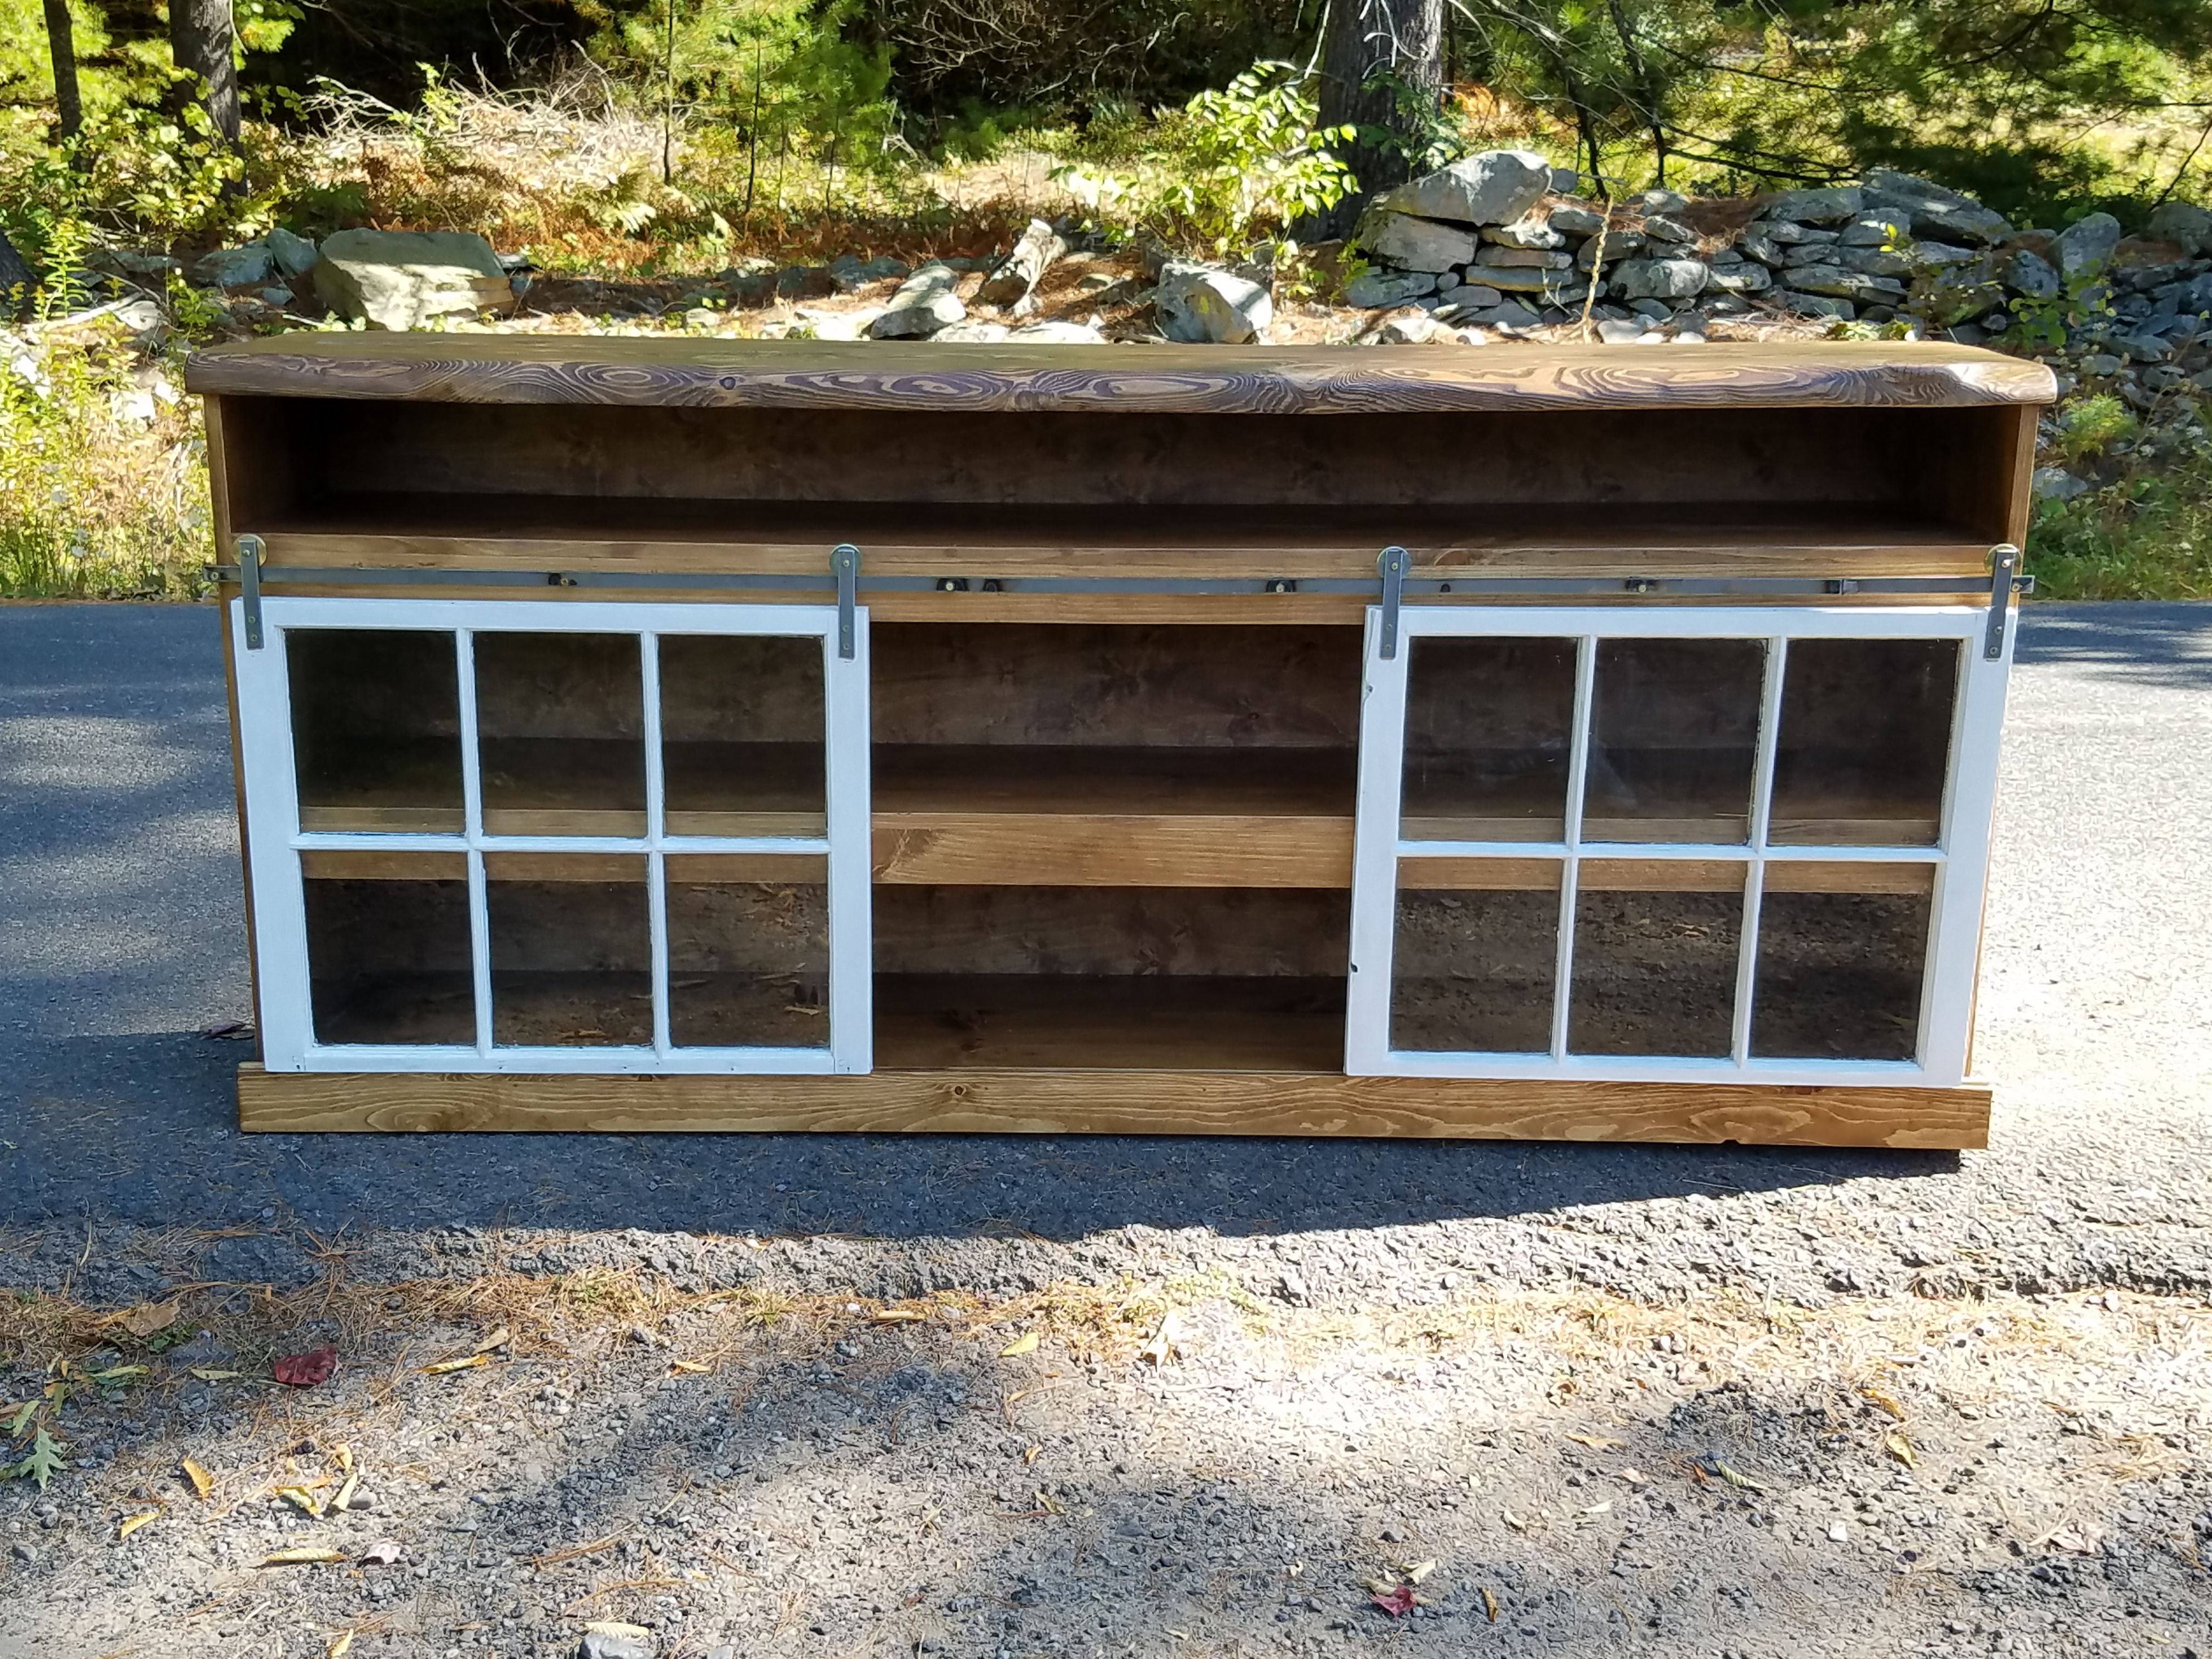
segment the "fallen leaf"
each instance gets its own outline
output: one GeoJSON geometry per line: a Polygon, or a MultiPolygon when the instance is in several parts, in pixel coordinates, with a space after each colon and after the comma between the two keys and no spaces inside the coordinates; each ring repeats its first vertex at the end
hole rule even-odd
{"type": "Polygon", "coordinates": [[[272,1376],[276,1382],[288,1386],[303,1388],[316,1386],[329,1380],[334,1373],[337,1361],[337,1351],[334,1346],[326,1346],[312,1351],[277,1358],[272,1364],[272,1376]]]}
{"type": "Polygon", "coordinates": [[[1046,1513],[1057,1516],[1065,1512],[1062,1507],[1040,1488],[1034,1494],[1034,1498],[1039,1508],[1046,1513]]]}
{"type": "Polygon", "coordinates": [[[1480,1592],[1488,1622],[1496,1623],[1499,1616],[1500,1606],[1497,1598],[1488,1587],[1484,1586],[1480,1592]]]}
{"type": "Polygon", "coordinates": [[[349,1444],[342,1443],[333,1448],[332,1454],[342,1473],[350,1474],[354,1471],[355,1464],[354,1456],[349,1444]]]}
{"type": "Polygon", "coordinates": [[[502,1323],[472,1350],[473,1353],[484,1354],[509,1345],[511,1340],[511,1334],[508,1328],[502,1323]]]}
{"type": "Polygon", "coordinates": [[[2085,1524],[2079,1526],[2063,1526],[2053,1529],[2037,1541],[2041,1545],[2064,1553],[2088,1556],[2101,1553],[2104,1534],[2101,1528],[2085,1524]]]}
{"type": "Polygon", "coordinates": [[[1039,1346],[1041,1337],[1039,1331],[1031,1330],[1017,1338],[1000,1351],[999,1357],[1002,1358],[1014,1357],[1031,1352],[1039,1346]]]}
{"type": "Polygon", "coordinates": [[[159,1517],[162,1512],[160,1509],[155,1509],[132,1516],[121,1522],[118,1534],[118,1542],[127,1539],[135,1532],[159,1517]]]}
{"type": "Polygon", "coordinates": [[[1149,1361],[1156,1366],[1162,1366],[1178,1354],[1185,1328],[1180,1316],[1171,1309],[1164,1315],[1158,1329],[1139,1351],[1139,1358],[1149,1361]]]}
{"type": "Polygon", "coordinates": [[[1909,1439],[1902,1432],[1891,1432],[1884,1437],[1883,1446],[1887,1454],[1908,1468],[1916,1468],[1917,1462],[1917,1454],[1909,1439]]]}
{"type": "Polygon", "coordinates": [[[1633,1486],[1640,1487],[1650,1484],[1649,1477],[1638,1469],[1632,1468],[1624,1468],[1617,1472],[1620,1479],[1633,1486]]]}
{"type": "Polygon", "coordinates": [[[1500,1510],[1501,1516],[1507,1525],[1518,1531],[1527,1531],[1527,1522],[1510,1510],[1500,1510]]]}
{"type": "Polygon", "coordinates": [[[1395,1618],[1407,1616],[1413,1611],[1416,1602],[1413,1589],[1410,1584],[1401,1583],[1384,1593],[1370,1592],[1370,1601],[1395,1618]]]}
{"type": "Polygon", "coordinates": [[[1766,1486],[1745,1475],[1710,1451],[1692,1465],[1692,1469],[1702,1474],[1717,1476],[1731,1486],[1743,1490],[1763,1493],[1770,1490],[1766,1486]]]}
{"type": "Polygon", "coordinates": [[[419,1368],[420,1374],[434,1376],[448,1374],[465,1370],[489,1366],[492,1362],[488,1353],[479,1352],[463,1358],[445,1360],[419,1368]]]}
{"type": "Polygon", "coordinates": [[[244,1374],[235,1370],[214,1368],[194,1367],[190,1369],[190,1375],[201,1381],[210,1382],[240,1379],[244,1374]]]}
{"type": "Polygon", "coordinates": [[[1860,1390],[1863,1397],[1887,1413],[1894,1419],[1899,1422],[1905,1421],[1908,1414],[1903,1405],[1892,1395],[1877,1388],[1865,1387],[1860,1390]]]}
{"type": "Polygon", "coordinates": [[[881,1324],[921,1322],[927,1320],[928,1315],[927,1310],[904,1309],[887,1309],[877,1311],[872,1316],[872,1322],[881,1324]]]}
{"type": "Polygon", "coordinates": [[[1428,1559],[1416,1563],[1402,1565],[1401,1570],[1407,1582],[1412,1584],[1418,1585],[1434,1571],[1438,1564],[1435,1559],[1428,1559]]]}
{"type": "Polygon", "coordinates": [[[181,1302],[173,1299],[163,1303],[143,1304],[127,1310],[122,1316],[123,1327],[132,1335],[142,1339],[154,1335],[167,1328],[176,1322],[181,1312],[181,1302]]]}
{"type": "Polygon", "coordinates": [[[359,1484],[360,1474],[359,1470],[350,1470],[343,1485],[331,1501],[331,1508],[335,1512],[343,1512],[349,1510],[359,1484]]]}
{"type": "Polygon", "coordinates": [[[313,1518],[321,1518],[322,1507],[311,1492],[299,1486],[287,1486],[277,1489],[276,1496],[290,1503],[313,1518]]]}
{"type": "Polygon", "coordinates": [[[386,1537],[372,1543],[359,1559],[362,1565],[390,1565],[398,1563],[404,1556],[404,1547],[398,1540],[386,1537]]]}
{"type": "Polygon", "coordinates": [[[354,1641],[356,1632],[349,1629],[329,1642],[326,1646],[326,1659],[340,1659],[349,1651],[354,1641]]]}
{"type": "Polygon", "coordinates": [[[712,1372],[712,1366],[700,1362],[678,1359],[671,1362],[672,1370],[675,1372],[691,1374],[703,1374],[712,1372]]]}
{"type": "Polygon", "coordinates": [[[238,1020],[228,1020],[215,1023],[201,1028],[197,1034],[204,1039],[243,1038],[252,1034],[252,1027],[247,1022],[238,1020]]]}
{"type": "Polygon", "coordinates": [[[335,1563],[343,1561],[346,1559],[343,1552],[321,1547],[296,1547],[276,1551],[264,1559],[259,1565],[264,1567],[335,1563]]]}
{"type": "Polygon", "coordinates": [[[1039,1444],[1030,1444],[1024,1449],[1023,1457],[1025,1464],[1033,1464],[1041,1454],[1043,1448],[1039,1444]]]}
{"type": "Polygon", "coordinates": [[[212,1476],[204,1468],[189,1456],[181,1460],[180,1469],[191,1485],[198,1498],[204,1502],[210,1497],[213,1485],[212,1476]]]}
{"type": "Polygon", "coordinates": [[[1570,1433],[1564,1437],[1567,1440],[1600,1452],[1626,1448],[1627,1443],[1620,1439],[1602,1436],[1570,1433]]]}
{"type": "Polygon", "coordinates": [[[96,1382],[112,1382],[148,1374],[148,1366],[125,1364],[85,1373],[88,1378],[96,1382]]]}

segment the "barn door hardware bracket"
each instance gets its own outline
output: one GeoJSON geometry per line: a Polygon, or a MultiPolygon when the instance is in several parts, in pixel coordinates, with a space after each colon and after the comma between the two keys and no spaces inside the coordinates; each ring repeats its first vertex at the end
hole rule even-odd
{"type": "Polygon", "coordinates": [[[1394,545],[1383,549],[1378,558],[1381,588],[1379,656],[1385,660],[1396,659],[1400,630],[1400,616],[1409,556],[1404,547],[1394,545]]]}
{"type": "Polygon", "coordinates": [[[262,610],[260,575],[265,549],[261,537],[246,533],[235,538],[246,645],[248,650],[258,651],[264,647],[264,638],[262,610]]]}
{"type": "Polygon", "coordinates": [[[840,544],[830,554],[830,567],[836,586],[838,654],[841,659],[852,660],[856,656],[856,617],[858,576],[861,552],[854,544],[840,544]]]}
{"type": "Polygon", "coordinates": [[[2004,653],[2006,631],[2016,590],[2020,589],[2019,569],[2021,560],[2021,549],[2007,543],[1991,549],[1991,578],[1987,621],[1982,653],[1987,660],[2000,660],[2004,653]]]}

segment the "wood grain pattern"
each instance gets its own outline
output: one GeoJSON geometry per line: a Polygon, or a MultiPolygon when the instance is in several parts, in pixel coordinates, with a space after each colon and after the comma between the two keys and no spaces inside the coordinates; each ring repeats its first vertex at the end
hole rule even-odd
{"type": "Polygon", "coordinates": [[[2042,363],[1949,344],[1822,341],[1768,344],[1714,343],[1693,351],[1629,351],[1610,347],[1420,348],[1033,347],[430,334],[291,335],[196,352],[187,362],[187,389],[204,393],[475,402],[803,408],[924,408],[1029,411],[1281,413],[1626,407],[1875,405],[1933,408],[2050,402],[2054,378],[2042,363]]]}
{"type": "Polygon", "coordinates": [[[1966,1149],[1985,1146],[1991,1094],[1988,1087],[1920,1088],[1501,1082],[1347,1077],[1318,1073],[1032,1070],[901,1072],[838,1078],[590,1077],[270,1073],[249,1063],[239,1072],[240,1126],[249,1133],[483,1131],[1155,1133],[1493,1139],[1966,1149]]]}
{"type": "Polygon", "coordinates": [[[873,821],[873,878],[882,884],[1349,888],[1354,827],[1351,817],[1240,817],[1189,814],[1030,814],[975,811],[927,813],[876,812],[873,821]]]}

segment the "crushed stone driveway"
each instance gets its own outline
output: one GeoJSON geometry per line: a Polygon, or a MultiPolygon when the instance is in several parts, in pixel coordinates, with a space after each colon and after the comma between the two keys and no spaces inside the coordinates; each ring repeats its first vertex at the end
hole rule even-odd
{"type": "Polygon", "coordinates": [[[1977,1062],[1999,1085],[1991,1150],[1948,1154],[1510,1144],[1015,1137],[653,1136],[242,1137],[234,1128],[230,1076],[244,1045],[198,1033],[250,1015],[216,611],[205,606],[0,605],[0,1212],[20,1243],[3,1271],[21,1282],[84,1261],[79,1292],[131,1299],[128,1279],[105,1285],[86,1230],[261,1229],[213,1245],[209,1276],[281,1281],[313,1273],[301,1239],[340,1233],[368,1249],[354,1270],[411,1274],[479,1259],[515,1235],[562,1235],[560,1249],[653,1249],[669,1235],[776,1237],[772,1249],[684,1249],[683,1271],[906,1294],[954,1285],[988,1292],[1128,1271],[1222,1273],[1262,1292],[1291,1272],[1319,1303],[1391,1305],[1432,1293],[1443,1280],[1576,1284],[1648,1301],[1728,1285],[1814,1305],[1836,1293],[2211,1286],[2212,919],[2212,604],[2031,607],[2009,714],[1977,1062]]]}

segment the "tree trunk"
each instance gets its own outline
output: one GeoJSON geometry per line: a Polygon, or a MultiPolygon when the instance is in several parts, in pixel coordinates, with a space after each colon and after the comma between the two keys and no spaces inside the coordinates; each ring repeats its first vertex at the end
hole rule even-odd
{"type": "Polygon", "coordinates": [[[1443,0],[1330,0],[1322,42],[1318,118],[1324,127],[1353,125],[1360,132],[1334,151],[1355,173],[1359,188],[1328,216],[1332,234],[1347,231],[1370,197],[1405,180],[1412,173],[1406,150],[1417,145],[1442,89],[1443,0]]]}
{"type": "Polygon", "coordinates": [[[170,0],[170,30],[173,60],[178,69],[199,76],[204,85],[204,104],[216,131],[226,143],[236,144],[240,133],[240,110],[238,82],[233,52],[234,28],[231,0],[170,0]]]}
{"type": "Polygon", "coordinates": [[[82,129],[82,109],[73,37],[73,27],[67,0],[44,0],[44,14],[49,40],[58,116],[58,135],[64,142],[76,137],[82,129]]]}
{"type": "Polygon", "coordinates": [[[0,318],[15,315],[28,298],[34,283],[33,273],[6,237],[4,231],[0,231],[0,318]]]}

